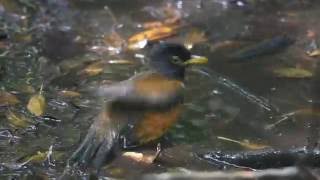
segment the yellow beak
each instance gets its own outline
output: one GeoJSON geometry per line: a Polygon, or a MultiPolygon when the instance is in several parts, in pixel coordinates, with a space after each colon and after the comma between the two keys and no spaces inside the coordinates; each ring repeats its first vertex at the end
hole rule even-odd
{"type": "Polygon", "coordinates": [[[192,58],[188,60],[183,63],[185,65],[193,65],[200,64],[204,64],[208,63],[208,58],[207,58],[203,56],[196,56],[194,55],[190,57],[192,58]]]}

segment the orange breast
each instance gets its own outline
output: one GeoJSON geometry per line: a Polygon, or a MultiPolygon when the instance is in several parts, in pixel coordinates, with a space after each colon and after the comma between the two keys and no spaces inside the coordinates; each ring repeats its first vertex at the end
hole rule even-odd
{"type": "Polygon", "coordinates": [[[141,122],[135,126],[134,133],[136,137],[139,141],[139,143],[143,144],[159,138],[177,121],[182,109],[182,105],[178,105],[170,110],[162,112],[147,112],[141,122]]]}
{"type": "Polygon", "coordinates": [[[135,83],[135,89],[136,93],[140,94],[140,95],[149,97],[158,98],[166,97],[176,93],[180,93],[181,89],[184,87],[183,82],[177,80],[171,79],[169,79],[159,74],[153,74],[146,76],[136,80],[135,83]]]}

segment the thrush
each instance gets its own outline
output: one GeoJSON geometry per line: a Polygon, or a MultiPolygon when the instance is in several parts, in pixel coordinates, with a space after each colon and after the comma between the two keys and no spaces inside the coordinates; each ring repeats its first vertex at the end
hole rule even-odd
{"type": "Polygon", "coordinates": [[[159,43],[152,48],[150,54],[150,70],[135,75],[129,79],[110,85],[105,85],[98,88],[97,92],[99,95],[108,99],[100,112],[95,118],[83,142],[73,154],[69,160],[69,165],[80,165],[86,167],[92,167],[98,169],[103,166],[106,161],[112,157],[116,147],[121,143],[124,148],[140,146],[157,140],[165,134],[176,122],[181,114],[185,88],[184,81],[186,67],[193,64],[203,64],[207,62],[207,58],[192,55],[183,45],[171,43],[159,43]]]}

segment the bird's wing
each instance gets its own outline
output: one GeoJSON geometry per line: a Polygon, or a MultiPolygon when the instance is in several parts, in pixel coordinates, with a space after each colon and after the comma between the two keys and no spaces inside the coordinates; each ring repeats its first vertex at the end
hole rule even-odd
{"type": "Polygon", "coordinates": [[[98,89],[98,95],[104,97],[108,98],[115,104],[132,108],[143,108],[141,109],[150,108],[168,108],[168,107],[182,102],[183,98],[183,92],[184,86],[183,82],[176,80],[169,79],[157,73],[151,72],[139,74],[130,79],[118,83],[113,85],[105,85],[99,88],[98,89]]]}

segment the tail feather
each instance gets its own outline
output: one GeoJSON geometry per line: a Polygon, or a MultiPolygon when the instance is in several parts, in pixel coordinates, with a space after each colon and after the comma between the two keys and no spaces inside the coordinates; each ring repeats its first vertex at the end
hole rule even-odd
{"type": "Polygon", "coordinates": [[[90,128],[83,142],[73,154],[69,160],[69,166],[74,167],[81,167],[85,168],[92,167],[96,169],[100,169],[104,164],[108,160],[112,159],[115,147],[116,147],[117,143],[118,136],[118,132],[117,128],[108,123],[109,119],[102,119],[99,117],[90,128]]]}

